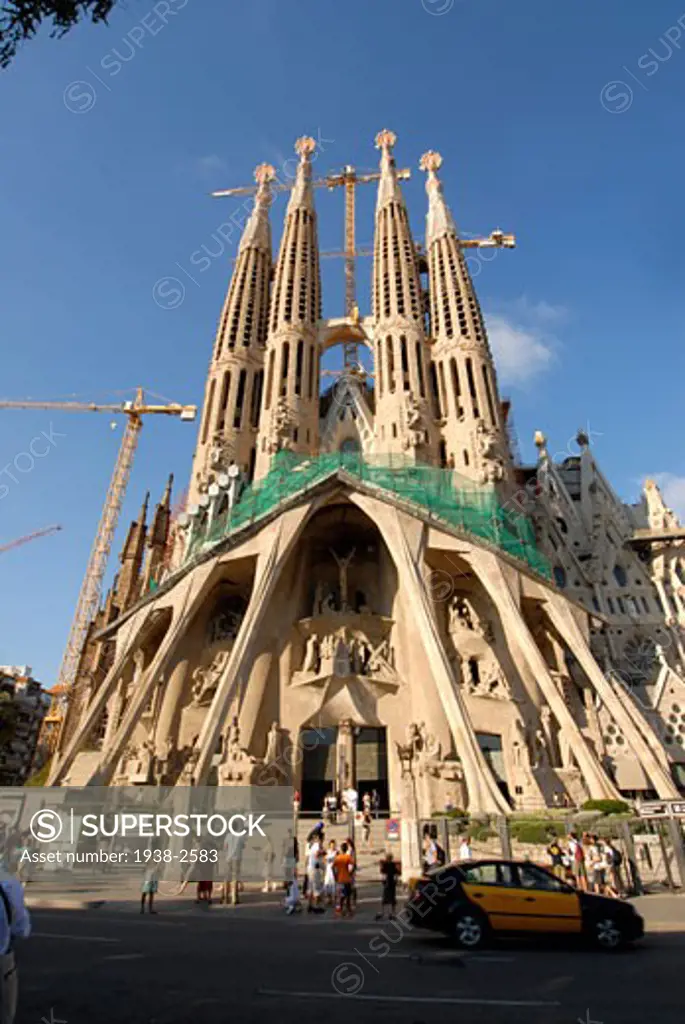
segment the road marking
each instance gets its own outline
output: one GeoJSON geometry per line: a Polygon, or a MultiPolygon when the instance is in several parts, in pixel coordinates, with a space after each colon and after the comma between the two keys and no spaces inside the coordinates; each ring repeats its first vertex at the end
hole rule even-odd
{"type": "Polygon", "coordinates": [[[103,959],[112,961],[113,960],[121,961],[126,960],[132,960],[144,958],[147,955],[143,953],[127,953],[123,954],[117,954],[105,956],[103,959]]]}
{"type": "Polygon", "coordinates": [[[360,1001],[396,1003],[412,1003],[458,1005],[470,1005],[508,1007],[557,1007],[561,1005],[559,1001],[473,998],[455,997],[394,996],[388,995],[362,994],[351,994],[347,995],[335,992],[319,992],[258,989],[257,995],[282,998],[341,999],[351,1001],[355,1000],[360,1001]]]}
{"type": "Polygon", "coordinates": [[[484,963],[508,963],[513,962],[517,959],[512,956],[497,956],[468,954],[457,950],[439,950],[431,953],[417,952],[410,953],[390,952],[386,953],[362,952],[356,949],[351,951],[347,949],[332,949],[316,950],[317,955],[354,957],[386,959],[390,958],[425,962],[433,960],[444,959],[484,963]]]}
{"type": "Polygon", "coordinates": [[[89,942],[114,943],[119,943],[123,940],[117,938],[101,936],[54,933],[33,932],[31,937],[40,938],[51,938],[56,939],[89,942]]]}

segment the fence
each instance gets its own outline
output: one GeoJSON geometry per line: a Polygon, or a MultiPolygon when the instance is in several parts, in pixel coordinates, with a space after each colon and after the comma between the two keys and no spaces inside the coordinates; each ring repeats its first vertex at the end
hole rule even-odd
{"type": "Polygon", "coordinates": [[[491,488],[480,488],[449,470],[416,463],[401,455],[362,456],[358,453],[340,452],[324,454],[314,458],[283,451],[274,456],[270,471],[265,478],[248,486],[234,507],[216,519],[206,531],[197,535],[190,546],[188,558],[198,554],[208,545],[217,543],[237,530],[266,516],[282,503],[341,470],[363,482],[391,493],[436,518],[495,545],[548,579],[552,576],[548,560],[537,550],[532,523],[524,516],[502,506],[491,488]]]}
{"type": "Polygon", "coordinates": [[[604,839],[609,839],[622,855],[621,876],[622,887],[629,893],[635,895],[646,893],[681,889],[685,887],[685,836],[682,822],[675,819],[630,819],[608,816],[603,818],[576,820],[561,815],[546,819],[520,821],[502,816],[494,816],[473,821],[457,818],[434,818],[422,820],[419,824],[420,833],[427,825],[445,850],[448,861],[463,859],[462,842],[468,834],[472,859],[500,858],[532,861],[548,867],[552,865],[548,848],[554,836],[559,838],[563,847],[569,832],[574,831],[578,836],[586,832],[604,839]]]}

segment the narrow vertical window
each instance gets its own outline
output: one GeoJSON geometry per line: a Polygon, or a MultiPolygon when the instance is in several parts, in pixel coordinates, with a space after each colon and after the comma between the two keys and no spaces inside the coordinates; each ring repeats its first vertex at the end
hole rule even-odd
{"type": "Polygon", "coordinates": [[[241,425],[246,383],[247,371],[244,369],[240,371],[237,391],[233,425],[234,429],[239,429],[241,425]]]}
{"type": "Polygon", "coordinates": [[[295,391],[295,395],[301,395],[302,387],[303,355],[304,356],[304,340],[299,340],[297,344],[296,357],[295,391]]]}
{"type": "Polygon", "coordinates": [[[437,375],[435,363],[431,362],[429,368],[429,372],[430,386],[434,409],[434,413],[439,419],[443,416],[438,385],[437,375]]]}
{"type": "Polygon", "coordinates": [[[394,393],[395,389],[394,368],[394,363],[393,340],[391,336],[386,337],[387,366],[388,380],[388,385],[390,393],[394,393]]]}
{"type": "Polygon", "coordinates": [[[444,363],[441,361],[438,365],[438,380],[440,413],[442,417],[446,417],[448,414],[448,407],[444,369],[444,363]]]}
{"type": "Polygon", "coordinates": [[[417,341],[415,348],[416,356],[417,372],[420,396],[425,399],[425,390],[422,346],[420,341],[417,341]]]}
{"type": "Polygon", "coordinates": [[[477,398],[473,373],[472,360],[468,357],[466,360],[466,369],[469,392],[471,397],[474,417],[478,418],[480,414],[478,406],[477,398]]]}
{"type": "Polygon", "coordinates": [[[314,380],[315,358],[315,350],[314,345],[311,345],[309,349],[308,385],[308,397],[311,401],[313,397],[314,391],[314,380]]]}
{"type": "Polygon", "coordinates": [[[288,371],[289,367],[289,349],[290,347],[288,342],[284,342],[282,348],[281,378],[280,383],[280,396],[285,396],[287,393],[288,371]]]}
{"type": "Polygon", "coordinates": [[[265,409],[266,410],[270,409],[272,391],[275,357],[275,351],[272,349],[269,355],[266,386],[265,409]]]}
{"type": "Polygon", "coordinates": [[[206,444],[207,440],[212,411],[215,389],[216,381],[213,379],[210,384],[209,393],[205,409],[205,417],[202,434],[202,444],[206,444]]]}
{"type": "Polygon", "coordinates": [[[218,406],[216,428],[217,431],[222,431],[225,425],[227,408],[230,390],[231,375],[230,371],[226,371],[223,376],[222,387],[218,406]]]}
{"type": "Polygon", "coordinates": [[[378,398],[382,398],[383,388],[383,368],[382,347],[382,343],[380,340],[377,344],[375,366],[376,374],[377,394],[378,398]]]}
{"type": "Polygon", "coordinates": [[[460,417],[462,413],[461,400],[461,391],[459,377],[455,358],[450,359],[450,369],[455,406],[457,417],[460,417]]]}
{"type": "Polygon", "coordinates": [[[252,481],[254,477],[256,458],[256,447],[253,446],[250,451],[248,471],[248,480],[252,481]]]}
{"type": "Polygon", "coordinates": [[[492,425],[496,426],[496,418],[494,405],[490,383],[490,378],[488,372],[488,368],[484,363],[482,367],[482,372],[487,402],[492,425]]]}

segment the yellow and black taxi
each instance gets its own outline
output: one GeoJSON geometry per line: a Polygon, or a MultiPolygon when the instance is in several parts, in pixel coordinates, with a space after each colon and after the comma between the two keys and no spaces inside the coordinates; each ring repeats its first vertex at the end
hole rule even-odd
{"type": "Polygon", "coordinates": [[[505,934],[560,933],[584,938],[605,949],[614,950],[644,935],[644,921],[631,903],[576,890],[544,868],[532,863],[501,860],[473,860],[431,868],[416,883],[406,908],[412,925],[449,934],[463,948],[476,949],[493,937],[505,934]]]}

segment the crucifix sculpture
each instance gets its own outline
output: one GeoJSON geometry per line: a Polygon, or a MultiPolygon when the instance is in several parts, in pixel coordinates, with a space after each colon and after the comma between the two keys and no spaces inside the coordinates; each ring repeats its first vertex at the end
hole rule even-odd
{"type": "Polygon", "coordinates": [[[338,556],[334,549],[329,549],[335,560],[339,568],[340,576],[340,609],[342,613],[348,610],[348,568],[356,552],[356,548],[353,548],[347,556],[343,557],[338,556]]]}

